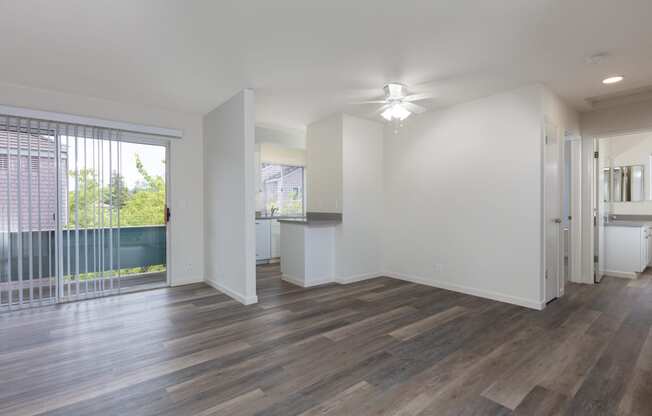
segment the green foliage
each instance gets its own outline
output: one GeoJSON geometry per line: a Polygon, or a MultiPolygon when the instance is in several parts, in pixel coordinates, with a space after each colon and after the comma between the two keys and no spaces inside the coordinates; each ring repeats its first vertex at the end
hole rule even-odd
{"type": "Polygon", "coordinates": [[[125,185],[124,178],[116,173],[113,173],[109,186],[108,192],[104,193],[103,198],[104,205],[117,207],[124,208],[126,204],[129,199],[129,191],[125,185]]]}
{"type": "MultiPolygon", "coordinates": [[[[78,213],[79,228],[108,227],[110,223],[117,227],[118,211],[120,218],[120,226],[164,225],[165,189],[165,182],[162,176],[151,176],[145,169],[140,159],[136,153],[135,162],[138,171],[146,185],[132,190],[127,189],[124,178],[116,173],[113,173],[111,183],[105,183],[103,187],[99,186],[97,174],[93,169],[83,169],[79,171],[77,201],[74,191],[69,191],[69,204],[68,227],[74,228],[76,223],[76,212],[78,213]],[[76,210],[77,206],[76,201],[80,208],[76,210]]],[[[75,171],[69,173],[74,179],[75,171]]]]}
{"type": "Polygon", "coordinates": [[[303,202],[302,197],[299,192],[295,191],[289,195],[289,200],[286,202],[285,211],[282,215],[301,215],[303,212],[303,202]]]}

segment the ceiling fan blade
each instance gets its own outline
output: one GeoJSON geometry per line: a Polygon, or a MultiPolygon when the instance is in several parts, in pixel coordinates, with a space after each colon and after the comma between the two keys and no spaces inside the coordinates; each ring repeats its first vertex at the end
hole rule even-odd
{"type": "Polygon", "coordinates": [[[390,104],[384,104],[372,112],[367,114],[367,117],[373,117],[377,116],[390,107],[390,104]]]}
{"type": "Polygon", "coordinates": [[[403,98],[403,101],[408,102],[412,102],[431,99],[433,98],[433,94],[431,93],[420,93],[418,94],[412,94],[407,96],[403,98]]]}
{"type": "Polygon", "coordinates": [[[426,108],[410,102],[402,102],[401,105],[406,109],[412,113],[416,114],[420,114],[426,112],[427,110],[426,108]]]}
{"type": "Polygon", "coordinates": [[[386,103],[386,100],[370,100],[369,101],[365,101],[355,102],[351,104],[353,105],[372,104],[382,104],[386,103]]]}

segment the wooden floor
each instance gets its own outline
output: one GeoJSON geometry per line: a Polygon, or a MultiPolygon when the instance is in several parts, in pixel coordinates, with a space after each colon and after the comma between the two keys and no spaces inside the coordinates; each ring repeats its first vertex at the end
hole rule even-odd
{"type": "Polygon", "coordinates": [[[0,314],[0,415],[10,415],[310,415],[652,415],[652,278],[648,275],[636,281],[607,278],[598,287],[569,285],[565,296],[541,312],[387,278],[381,278],[344,286],[332,285],[305,290],[279,281],[277,266],[259,268],[258,288],[259,304],[244,307],[206,285],[201,284],[0,314]]]}

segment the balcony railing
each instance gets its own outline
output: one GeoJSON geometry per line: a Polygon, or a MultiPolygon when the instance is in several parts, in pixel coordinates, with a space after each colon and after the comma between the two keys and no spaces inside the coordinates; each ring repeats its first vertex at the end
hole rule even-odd
{"type": "MultiPolygon", "coordinates": [[[[94,228],[75,230],[62,230],[62,264],[64,276],[122,269],[142,268],[166,264],[166,225],[111,228],[94,228]]],[[[55,277],[55,231],[38,231],[15,232],[0,232],[0,275],[4,283],[8,281],[7,276],[11,275],[11,281],[19,281],[18,262],[22,258],[22,280],[30,280],[30,261],[32,265],[31,274],[33,279],[55,277]],[[18,252],[18,241],[22,235],[22,257],[18,252]],[[32,236],[32,251],[29,250],[30,232],[32,236]],[[11,267],[10,272],[8,263],[9,253],[11,267]]]]}

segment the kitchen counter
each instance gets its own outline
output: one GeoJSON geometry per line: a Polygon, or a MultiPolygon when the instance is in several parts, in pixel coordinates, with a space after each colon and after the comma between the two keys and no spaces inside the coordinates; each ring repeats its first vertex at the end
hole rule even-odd
{"type": "Polygon", "coordinates": [[[338,213],[322,213],[308,212],[305,217],[297,218],[292,218],[282,219],[278,221],[282,223],[302,225],[313,225],[317,226],[324,225],[336,225],[342,223],[342,214],[338,213]]]}
{"type": "Polygon", "coordinates": [[[256,216],[255,219],[258,220],[301,220],[306,218],[302,216],[301,216],[256,216]]]}
{"type": "Polygon", "coordinates": [[[604,227],[632,227],[636,228],[641,227],[652,227],[652,222],[646,221],[640,221],[620,220],[614,220],[604,223],[604,227]]]}
{"type": "Polygon", "coordinates": [[[309,287],[332,282],[334,274],[334,247],[336,226],[342,222],[342,213],[320,213],[308,212],[306,218],[290,220],[279,220],[281,228],[280,238],[281,244],[281,264],[282,278],[287,282],[304,287],[309,287]]]}
{"type": "Polygon", "coordinates": [[[302,225],[333,225],[341,223],[341,220],[336,219],[326,220],[322,220],[302,218],[290,218],[286,219],[280,219],[279,222],[284,223],[302,225]]]}

